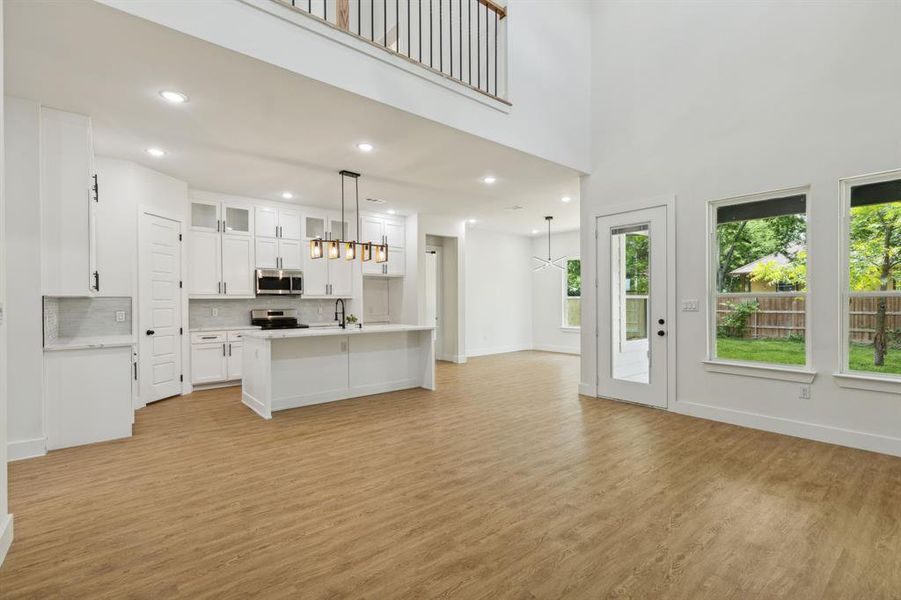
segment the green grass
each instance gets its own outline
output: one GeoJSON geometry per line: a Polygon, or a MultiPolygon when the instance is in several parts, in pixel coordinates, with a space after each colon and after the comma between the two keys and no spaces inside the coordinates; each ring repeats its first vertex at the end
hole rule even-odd
{"type": "MultiPolygon", "coordinates": [[[[767,339],[749,339],[717,338],[717,357],[722,359],[750,361],[784,365],[805,365],[805,346],[803,341],[767,339]]],[[[897,374],[901,374],[901,348],[890,348],[887,352],[884,365],[879,367],[873,366],[873,346],[864,344],[852,344],[849,359],[850,369],[856,371],[897,374]]]]}

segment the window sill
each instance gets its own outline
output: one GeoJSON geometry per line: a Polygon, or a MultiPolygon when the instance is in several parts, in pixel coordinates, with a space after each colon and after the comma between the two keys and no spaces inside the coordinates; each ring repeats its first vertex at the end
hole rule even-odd
{"type": "Polygon", "coordinates": [[[738,363],[716,360],[703,360],[706,371],[728,374],[809,384],[813,382],[817,372],[804,368],[783,367],[772,365],[755,365],[747,363],[738,363]]]}
{"type": "Polygon", "coordinates": [[[560,326],[561,331],[571,333],[580,333],[581,329],[580,327],[578,327],[560,326]]]}
{"type": "Polygon", "coordinates": [[[890,393],[901,394],[901,378],[851,373],[833,373],[833,377],[837,385],[844,388],[856,389],[890,393]]]}

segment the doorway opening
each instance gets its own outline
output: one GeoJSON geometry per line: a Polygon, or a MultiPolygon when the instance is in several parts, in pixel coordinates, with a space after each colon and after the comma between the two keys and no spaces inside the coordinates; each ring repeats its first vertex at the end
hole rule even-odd
{"type": "Polygon", "coordinates": [[[425,287],[424,324],[435,325],[435,354],[436,360],[460,362],[459,357],[462,353],[458,347],[458,297],[457,238],[444,236],[427,235],[425,253],[425,287]]]}

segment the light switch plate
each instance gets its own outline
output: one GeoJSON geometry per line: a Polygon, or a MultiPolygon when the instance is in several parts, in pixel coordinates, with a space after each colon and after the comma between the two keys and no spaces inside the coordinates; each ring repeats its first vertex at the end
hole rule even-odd
{"type": "Polygon", "coordinates": [[[218,308],[214,307],[212,308],[211,309],[211,316],[213,317],[217,317],[218,315],[218,308]]]}
{"type": "Polygon", "coordinates": [[[699,300],[695,299],[686,299],[682,300],[681,307],[682,312],[699,312],[699,300]]]}
{"type": "Polygon", "coordinates": [[[115,315],[116,319],[116,322],[125,322],[126,318],[126,312],[124,311],[116,311],[115,315]]]}

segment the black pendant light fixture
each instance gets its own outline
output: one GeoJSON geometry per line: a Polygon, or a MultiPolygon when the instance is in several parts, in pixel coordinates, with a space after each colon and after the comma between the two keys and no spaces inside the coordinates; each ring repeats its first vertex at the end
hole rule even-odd
{"type": "Polygon", "coordinates": [[[551,256],[551,223],[553,219],[553,216],[545,216],[548,230],[548,253],[546,259],[535,255],[532,259],[539,262],[533,267],[533,271],[537,272],[549,267],[554,267],[561,270],[564,270],[563,262],[566,257],[560,257],[553,260],[551,256]]]}
{"type": "Polygon", "coordinates": [[[340,238],[326,240],[314,239],[310,241],[310,255],[314,260],[326,256],[330,259],[338,259],[343,255],[344,259],[350,261],[359,257],[362,262],[371,261],[375,252],[375,262],[387,262],[388,248],[387,243],[377,244],[347,239],[345,212],[345,182],[349,178],[354,180],[356,213],[356,226],[357,235],[361,235],[361,222],[359,208],[359,180],[360,174],[347,170],[341,170],[339,174],[341,178],[341,234],[340,238]]]}

